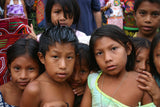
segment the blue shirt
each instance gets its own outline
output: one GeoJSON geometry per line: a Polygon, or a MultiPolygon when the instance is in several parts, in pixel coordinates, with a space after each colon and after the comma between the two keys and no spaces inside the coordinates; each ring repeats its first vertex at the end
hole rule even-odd
{"type": "Polygon", "coordinates": [[[96,28],[96,23],[94,18],[93,11],[100,11],[100,4],[99,0],[77,0],[78,4],[79,4],[80,10],[81,14],[80,12],[80,17],[78,25],[77,30],[81,31],[87,34],[87,35],[91,35],[91,34],[96,28]]]}

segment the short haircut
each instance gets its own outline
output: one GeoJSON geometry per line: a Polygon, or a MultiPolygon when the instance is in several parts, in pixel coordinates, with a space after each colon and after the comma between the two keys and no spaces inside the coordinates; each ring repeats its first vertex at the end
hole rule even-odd
{"type": "MultiPolygon", "coordinates": [[[[134,9],[135,13],[139,7],[140,6],[142,2],[147,1],[151,3],[158,3],[160,6],[160,0],[135,0],[134,9]]],[[[152,8],[152,7],[151,6],[151,8],[152,8]]]]}
{"type": "Polygon", "coordinates": [[[39,52],[41,52],[45,58],[46,52],[47,51],[49,51],[49,46],[55,45],[57,43],[55,42],[60,43],[70,43],[74,46],[75,50],[75,52],[77,52],[77,48],[78,40],[75,34],[75,33],[72,28],[66,26],[62,26],[58,25],[59,26],[51,26],[43,32],[40,38],[39,47],[39,52]]]}

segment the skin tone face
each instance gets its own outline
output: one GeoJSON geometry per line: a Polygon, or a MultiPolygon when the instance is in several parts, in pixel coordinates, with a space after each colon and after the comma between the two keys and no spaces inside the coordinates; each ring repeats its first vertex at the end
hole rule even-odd
{"type": "Polygon", "coordinates": [[[149,49],[145,48],[139,48],[136,53],[135,69],[137,71],[150,71],[149,60],[149,49]]]}
{"type": "Polygon", "coordinates": [[[154,50],[154,63],[158,73],[160,74],[160,42],[159,42],[154,50]]]}
{"type": "Polygon", "coordinates": [[[135,14],[135,18],[137,25],[138,29],[139,27],[139,32],[138,32],[141,37],[145,36],[144,35],[148,37],[152,37],[151,36],[156,34],[156,31],[160,24],[160,5],[157,3],[151,3],[147,1],[145,1],[141,3],[137,10],[135,14]]]}
{"type": "Polygon", "coordinates": [[[122,71],[125,71],[125,67],[127,60],[127,55],[131,53],[130,52],[126,52],[126,49],[119,43],[108,37],[104,37],[97,39],[94,46],[94,50],[95,58],[97,62],[97,63],[103,72],[104,72],[108,75],[113,76],[118,74],[122,71]]]}
{"type": "Polygon", "coordinates": [[[51,12],[51,20],[54,25],[57,25],[59,20],[60,25],[63,26],[71,26],[73,22],[73,17],[71,18],[70,19],[67,14],[67,18],[64,17],[64,13],[63,9],[60,4],[56,4],[54,5],[53,6],[51,12]]]}
{"type": "Polygon", "coordinates": [[[87,78],[90,72],[89,69],[87,62],[86,63],[85,59],[81,59],[81,63],[80,65],[80,61],[78,57],[78,55],[75,63],[74,70],[74,71],[71,76],[68,80],[69,84],[71,85],[72,89],[74,89],[75,92],[74,93],[78,95],[84,94],[83,93],[85,88],[84,88],[86,84],[87,80],[87,78]]]}
{"type": "Polygon", "coordinates": [[[28,54],[24,54],[26,55],[23,55],[14,59],[9,67],[11,72],[12,80],[11,80],[16,86],[22,90],[24,90],[24,89],[27,85],[27,84],[33,80],[37,77],[38,77],[39,73],[39,66],[28,54]]]}
{"type": "Polygon", "coordinates": [[[61,43],[61,44],[56,42],[55,45],[49,46],[49,51],[47,51],[45,56],[44,58],[40,52],[41,55],[39,56],[41,61],[45,66],[47,75],[54,81],[57,82],[63,82],[72,74],[74,66],[75,60],[75,49],[73,45],[70,44],[72,43],[61,43]]]}

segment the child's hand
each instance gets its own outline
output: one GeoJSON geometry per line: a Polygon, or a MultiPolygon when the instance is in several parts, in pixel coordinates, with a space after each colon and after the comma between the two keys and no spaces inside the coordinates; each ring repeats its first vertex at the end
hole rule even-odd
{"type": "Polygon", "coordinates": [[[30,32],[28,37],[26,38],[31,38],[37,40],[37,37],[34,31],[32,23],[30,26],[27,25],[28,29],[29,28],[30,32]]]}
{"type": "Polygon", "coordinates": [[[74,94],[76,94],[78,96],[83,95],[85,90],[85,86],[80,86],[82,87],[78,87],[74,89],[73,90],[74,94]]]}
{"type": "Polygon", "coordinates": [[[45,107],[68,107],[67,103],[66,103],[63,101],[55,101],[47,103],[46,103],[42,106],[45,107]]]}
{"type": "Polygon", "coordinates": [[[139,83],[138,87],[143,90],[147,91],[152,97],[155,104],[157,103],[158,105],[158,101],[160,104],[159,99],[160,101],[160,89],[157,84],[155,80],[151,74],[152,73],[150,73],[146,71],[138,71],[138,76],[137,81],[143,84],[140,85],[139,83]]]}

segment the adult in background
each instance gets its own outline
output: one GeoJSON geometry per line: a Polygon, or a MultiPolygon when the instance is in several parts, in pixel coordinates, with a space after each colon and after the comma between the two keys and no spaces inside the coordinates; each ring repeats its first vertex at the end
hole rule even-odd
{"type": "Polygon", "coordinates": [[[91,35],[92,32],[97,28],[101,26],[102,22],[100,7],[100,4],[99,0],[77,0],[78,3],[80,8],[80,17],[78,25],[76,26],[77,28],[77,30],[79,30],[87,34],[87,35],[91,35]]]}

